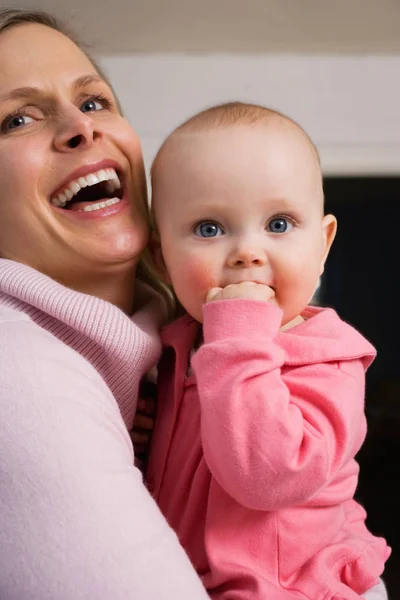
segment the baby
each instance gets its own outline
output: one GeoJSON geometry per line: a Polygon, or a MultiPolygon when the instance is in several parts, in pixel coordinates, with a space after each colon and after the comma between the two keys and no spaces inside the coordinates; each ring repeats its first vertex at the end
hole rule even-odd
{"type": "Polygon", "coordinates": [[[341,600],[388,598],[380,577],[390,552],[384,540],[373,536],[365,527],[366,512],[353,498],[358,478],[358,466],[354,458],[367,434],[364,407],[365,372],[375,356],[375,350],[357,331],[342,321],[332,309],[309,307],[336,231],[336,217],[325,214],[321,171],[317,150],[305,132],[292,120],[268,108],[235,103],[210,108],[190,119],[169,136],[156,157],[152,170],[153,206],[156,234],[153,244],[154,258],[166,282],[171,285],[185,315],[163,329],[164,354],[159,369],[158,405],[148,472],[148,486],[190,557],[212,598],[224,600],[288,599],[341,600]]]}

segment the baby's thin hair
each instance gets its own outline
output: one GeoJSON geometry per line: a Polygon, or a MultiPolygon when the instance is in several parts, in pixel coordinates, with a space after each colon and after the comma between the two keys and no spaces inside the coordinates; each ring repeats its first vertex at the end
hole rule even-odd
{"type": "Polygon", "coordinates": [[[277,119],[282,121],[290,123],[300,131],[308,141],[316,157],[319,166],[321,165],[319,153],[315,145],[310,137],[298,123],[283,113],[268,107],[256,104],[235,101],[209,107],[203,110],[186,120],[175,129],[171,133],[165,140],[157,154],[151,168],[151,178],[153,183],[155,170],[160,157],[171,138],[180,135],[207,132],[244,125],[250,127],[256,127],[261,124],[270,122],[277,119]]]}
{"type": "Polygon", "coordinates": [[[178,127],[175,131],[195,131],[199,130],[203,131],[238,125],[257,125],[270,119],[277,116],[287,118],[282,114],[272,109],[259,105],[240,102],[230,102],[208,108],[198,113],[187,120],[178,127]]]}

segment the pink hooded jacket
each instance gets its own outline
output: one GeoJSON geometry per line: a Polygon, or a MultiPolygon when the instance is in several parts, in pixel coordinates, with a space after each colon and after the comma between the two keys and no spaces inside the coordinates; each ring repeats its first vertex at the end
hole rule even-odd
{"type": "Polygon", "coordinates": [[[390,551],[383,539],[374,537],[365,526],[365,511],[353,498],[358,478],[358,466],[354,459],[366,435],[364,408],[365,371],[375,356],[375,349],[331,309],[306,308],[304,322],[283,333],[279,331],[282,312],[275,306],[259,301],[231,300],[211,303],[204,307],[203,343],[191,361],[193,372],[187,376],[190,357],[200,325],[187,315],[164,329],[162,338],[165,350],[160,366],[159,403],[148,474],[148,485],[166,518],[176,531],[212,598],[221,600],[290,599],[327,600],[354,600],[377,583],[390,551]]]}

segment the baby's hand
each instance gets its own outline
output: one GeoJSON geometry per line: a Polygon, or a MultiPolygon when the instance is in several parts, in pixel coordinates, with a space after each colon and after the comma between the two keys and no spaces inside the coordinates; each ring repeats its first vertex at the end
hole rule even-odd
{"type": "Polygon", "coordinates": [[[219,287],[211,288],[208,293],[206,299],[206,303],[219,300],[232,299],[244,299],[259,300],[267,302],[271,300],[275,295],[273,289],[266,285],[253,282],[254,281],[244,281],[244,282],[229,285],[224,288],[219,287]]]}

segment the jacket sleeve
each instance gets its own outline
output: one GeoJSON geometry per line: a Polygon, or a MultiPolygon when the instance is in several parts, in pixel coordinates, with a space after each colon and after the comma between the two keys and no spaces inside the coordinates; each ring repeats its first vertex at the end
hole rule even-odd
{"type": "Polygon", "coordinates": [[[196,376],[201,407],[202,444],[206,461],[217,482],[239,503],[249,508],[259,510],[273,510],[306,502],[332,479],[344,463],[354,456],[365,434],[364,397],[364,369],[360,360],[309,365],[281,370],[284,363],[284,352],[274,341],[281,323],[281,311],[275,306],[255,301],[229,300],[210,303],[204,307],[204,343],[193,357],[192,363],[196,376]]]}
{"type": "Polygon", "coordinates": [[[114,398],[98,374],[75,352],[29,322],[0,323],[0,557],[0,598],[11,600],[55,600],[95,599],[100,600],[172,600],[192,598],[206,600],[207,595],[176,538],[143,485],[140,473],[133,465],[132,447],[114,398]]]}

